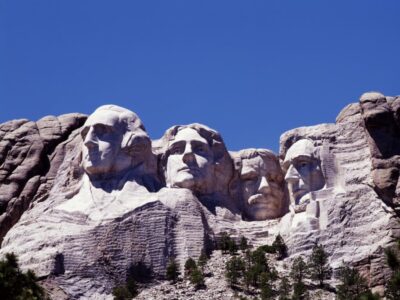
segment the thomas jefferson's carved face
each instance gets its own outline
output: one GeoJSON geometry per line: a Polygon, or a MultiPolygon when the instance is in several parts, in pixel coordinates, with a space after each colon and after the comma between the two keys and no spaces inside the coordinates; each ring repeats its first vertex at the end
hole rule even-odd
{"type": "Polygon", "coordinates": [[[325,180],[320,167],[320,160],[314,156],[314,147],[310,141],[306,140],[299,140],[291,146],[286,155],[284,165],[287,169],[285,177],[288,187],[290,199],[292,204],[296,205],[301,202],[301,198],[311,191],[322,189],[325,184],[325,180]]]}
{"type": "Polygon", "coordinates": [[[119,118],[116,112],[104,110],[99,110],[91,115],[87,120],[81,132],[83,143],[83,149],[82,153],[83,157],[83,169],[90,175],[94,175],[105,174],[111,171],[114,165],[116,157],[121,149],[121,144],[124,132],[121,131],[118,126],[119,118]]]}
{"type": "Polygon", "coordinates": [[[166,183],[168,187],[172,187],[187,188],[193,191],[197,191],[201,192],[208,189],[212,185],[213,165],[213,153],[205,138],[204,138],[195,130],[191,128],[184,128],[177,133],[174,139],[169,145],[168,150],[169,154],[166,167],[166,183]]]}
{"type": "Polygon", "coordinates": [[[240,175],[242,186],[242,193],[244,204],[245,213],[250,220],[262,220],[279,217],[280,216],[283,203],[283,197],[284,195],[282,187],[283,176],[277,164],[267,158],[263,159],[260,155],[256,157],[242,160],[242,167],[240,175]]]}

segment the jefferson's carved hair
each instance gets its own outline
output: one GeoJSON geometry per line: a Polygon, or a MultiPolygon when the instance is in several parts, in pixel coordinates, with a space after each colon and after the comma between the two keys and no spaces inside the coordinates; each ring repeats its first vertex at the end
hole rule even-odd
{"type": "MultiPolygon", "coordinates": [[[[164,175],[166,171],[167,160],[170,154],[168,147],[170,143],[174,140],[179,131],[188,128],[195,130],[202,137],[206,140],[212,151],[213,155],[214,164],[216,173],[225,174],[230,180],[233,175],[233,163],[231,158],[226,148],[223,140],[220,134],[216,131],[204,125],[197,123],[186,125],[180,125],[174,126],[168,129],[165,133],[161,139],[162,147],[162,152],[160,161],[161,171],[164,175]]],[[[229,182],[220,184],[228,186],[229,182]]],[[[216,188],[222,188],[220,186],[216,188]]]]}
{"type": "Polygon", "coordinates": [[[247,159],[251,159],[259,156],[265,161],[269,161],[273,163],[273,164],[280,173],[282,173],[282,178],[278,178],[282,181],[283,181],[283,175],[277,155],[272,151],[267,149],[261,149],[249,148],[251,149],[246,149],[239,151],[237,155],[238,155],[240,159],[239,166],[240,172],[242,165],[242,160],[247,159]]]}

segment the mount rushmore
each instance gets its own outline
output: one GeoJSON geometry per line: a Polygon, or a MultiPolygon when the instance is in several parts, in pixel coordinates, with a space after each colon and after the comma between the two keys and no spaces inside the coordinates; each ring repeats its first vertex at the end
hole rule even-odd
{"type": "Polygon", "coordinates": [[[289,248],[289,261],[295,257],[310,252],[316,242],[322,244],[330,256],[330,264],[334,269],[345,263],[355,266],[368,280],[370,286],[377,289],[383,286],[391,271],[386,266],[383,251],[400,237],[399,215],[400,197],[400,97],[388,97],[376,92],[364,93],[357,103],[350,104],[341,111],[334,124],[324,124],[290,130],[281,136],[279,154],[267,149],[246,149],[235,152],[228,151],[220,133],[202,124],[177,125],[169,128],[159,140],[151,140],[141,120],[133,111],[114,105],[101,106],[89,116],[78,114],[45,117],[36,122],[23,119],[0,124],[0,256],[10,252],[17,253],[22,269],[31,269],[44,281],[48,280],[62,290],[72,299],[87,298],[111,299],[112,287],[126,279],[129,268],[140,264],[151,270],[156,277],[163,278],[169,258],[174,257],[182,267],[187,258],[199,256],[202,251],[211,253],[221,232],[228,232],[234,237],[245,236],[253,246],[269,243],[280,233],[289,248]]]}

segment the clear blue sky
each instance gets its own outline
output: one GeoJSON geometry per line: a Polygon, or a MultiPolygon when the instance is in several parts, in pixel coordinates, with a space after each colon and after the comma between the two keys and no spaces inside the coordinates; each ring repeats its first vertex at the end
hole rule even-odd
{"type": "Polygon", "coordinates": [[[337,0],[215,1],[175,1],[25,0],[0,0],[0,122],[18,118],[38,119],[46,115],[74,112],[91,113],[98,105],[114,103],[138,112],[152,138],[159,138],[167,128],[173,125],[200,122],[220,131],[231,151],[251,147],[269,148],[277,151],[280,133],[292,128],[334,121],[336,116],[345,105],[358,99],[361,93],[376,89],[387,95],[400,95],[400,1],[337,0]]]}

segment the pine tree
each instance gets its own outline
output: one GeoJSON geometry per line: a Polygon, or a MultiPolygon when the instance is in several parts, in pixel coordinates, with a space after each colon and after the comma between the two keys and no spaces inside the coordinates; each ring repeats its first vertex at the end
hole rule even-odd
{"type": "Polygon", "coordinates": [[[186,261],[184,266],[185,276],[190,276],[190,275],[197,267],[196,263],[193,259],[189,257],[186,261]]]}
{"type": "Polygon", "coordinates": [[[205,286],[204,277],[201,271],[196,267],[191,273],[190,276],[190,281],[194,286],[196,290],[201,288],[205,286]]]}
{"type": "Polygon", "coordinates": [[[46,297],[44,290],[38,285],[36,276],[33,271],[29,270],[24,274],[19,268],[17,256],[12,253],[7,253],[5,256],[5,260],[0,260],[0,294],[2,300],[8,300],[21,299],[28,300],[45,299],[46,297]]]}
{"type": "Polygon", "coordinates": [[[249,248],[248,243],[248,241],[246,237],[242,236],[241,236],[240,240],[239,245],[240,250],[244,251],[248,249],[249,248]]]}
{"type": "Polygon", "coordinates": [[[398,269],[396,272],[395,270],[391,277],[386,286],[386,288],[385,295],[387,299],[392,300],[396,300],[400,299],[400,272],[398,269]]]}
{"type": "Polygon", "coordinates": [[[167,266],[166,272],[166,276],[167,280],[171,281],[174,283],[176,282],[180,273],[178,268],[178,264],[176,262],[174,258],[171,258],[167,266]]]}
{"type": "Polygon", "coordinates": [[[366,280],[359,273],[356,269],[347,266],[345,267],[341,267],[338,273],[339,280],[341,281],[341,284],[337,286],[337,300],[357,300],[361,299],[360,297],[365,296],[370,292],[366,280]]]}
{"type": "Polygon", "coordinates": [[[232,287],[237,284],[238,284],[238,279],[242,277],[245,267],[243,260],[239,257],[233,257],[226,263],[225,270],[226,270],[225,275],[231,287],[232,287]]]}
{"type": "Polygon", "coordinates": [[[282,277],[281,280],[279,288],[279,300],[289,300],[290,292],[291,288],[290,283],[287,277],[282,277]]]}
{"type": "Polygon", "coordinates": [[[308,299],[308,294],[307,289],[304,283],[305,278],[308,273],[307,265],[306,264],[301,256],[300,256],[295,259],[294,259],[291,270],[290,275],[292,279],[293,283],[293,292],[292,299],[295,300],[301,300],[308,299]]]}
{"type": "Polygon", "coordinates": [[[200,268],[202,272],[203,274],[204,272],[204,268],[207,263],[208,258],[204,251],[202,250],[200,255],[198,259],[198,265],[200,268]]]}
{"type": "Polygon", "coordinates": [[[228,248],[229,252],[231,255],[235,255],[237,252],[238,248],[236,242],[232,239],[230,239],[228,248]]]}
{"type": "Polygon", "coordinates": [[[400,299],[400,264],[398,256],[398,254],[400,250],[400,240],[398,241],[397,242],[397,247],[393,248],[389,248],[385,249],[386,260],[388,265],[392,271],[393,272],[389,280],[386,285],[386,289],[385,294],[386,298],[390,300],[395,299],[400,299]]]}
{"type": "Polygon", "coordinates": [[[118,286],[113,289],[112,294],[115,297],[112,299],[117,300],[129,300],[133,298],[134,296],[130,293],[128,289],[125,285],[120,285],[122,286],[118,286]]]}
{"type": "Polygon", "coordinates": [[[283,239],[280,234],[278,234],[275,239],[272,245],[272,246],[277,254],[278,254],[278,258],[279,260],[284,258],[287,257],[287,247],[283,239]]]}
{"type": "Polygon", "coordinates": [[[260,287],[261,291],[260,296],[261,296],[261,300],[266,300],[273,299],[275,295],[274,296],[274,291],[271,284],[271,278],[270,278],[268,273],[267,272],[263,272],[260,277],[260,287]]]}
{"type": "Polygon", "coordinates": [[[222,254],[227,254],[231,242],[231,238],[228,234],[227,232],[222,232],[219,240],[218,245],[219,249],[222,250],[222,254]]]}
{"type": "Polygon", "coordinates": [[[293,285],[293,291],[292,300],[304,300],[309,299],[309,294],[306,285],[302,281],[300,282],[295,282],[293,285]]]}
{"type": "Polygon", "coordinates": [[[292,278],[293,282],[303,282],[303,281],[308,273],[308,269],[306,264],[301,256],[295,258],[292,264],[292,267],[290,273],[290,277],[292,278]]]}
{"type": "Polygon", "coordinates": [[[328,255],[325,251],[322,245],[315,244],[312,250],[311,256],[309,257],[308,266],[310,274],[311,279],[318,281],[320,287],[322,288],[324,284],[324,280],[331,278],[332,272],[332,268],[328,264],[328,255]]]}

